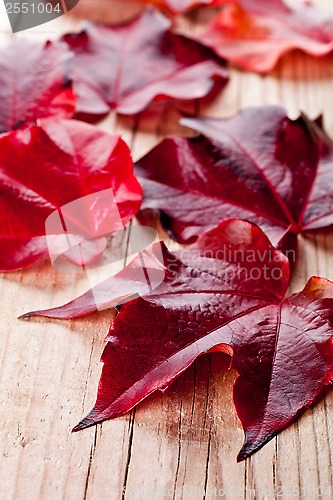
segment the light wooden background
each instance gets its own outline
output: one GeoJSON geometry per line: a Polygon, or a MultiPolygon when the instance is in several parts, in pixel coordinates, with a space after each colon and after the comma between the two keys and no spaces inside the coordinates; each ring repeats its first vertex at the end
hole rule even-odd
{"type": "MultiPolygon", "coordinates": [[[[178,499],[233,498],[245,499],[300,498],[333,498],[332,462],[333,456],[333,391],[329,392],[325,399],[247,461],[237,464],[236,455],[242,444],[243,432],[233,409],[231,393],[235,373],[221,371],[221,358],[217,355],[203,357],[164,393],[149,398],[131,414],[72,435],[70,430],[90,409],[94,402],[101,366],[99,360],[113,311],[109,311],[71,322],[19,321],[15,318],[28,310],[61,304],[87,289],[89,284],[85,276],[57,273],[45,261],[25,271],[2,275],[0,281],[0,373],[1,381],[0,426],[1,451],[0,499],[109,500],[124,498],[178,499]]],[[[265,78],[231,68],[231,82],[212,104],[201,108],[202,113],[223,118],[248,105],[283,104],[294,117],[302,110],[314,118],[323,112],[327,130],[333,137],[333,57],[314,61],[298,52],[283,58],[274,72],[265,78]]],[[[167,134],[185,132],[178,127],[176,109],[168,104],[162,106],[161,113],[139,119],[110,117],[102,125],[105,129],[119,133],[132,146],[134,157],[138,158],[167,134]]],[[[300,241],[300,255],[291,288],[293,292],[302,289],[307,278],[315,274],[333,279],[333,236],[328,232],[310,236],[300,241]]],[[[31,40],[54,38],[61,32],[79,28],[80,20],[67,16],[19,35],[31,40]]],[[[78,15],[105,19],[106,2],[82,0],[76,11],[78,15]]],[[[182,23],[190,30],[196,30],[212,14],[203,10],[192,14],[182,23]]],[[[3,46],[12,37],[2,2],[0,2],[0,41],[3,46]]],[[[114,3],[108,14],[112,19],[129,14],[130,7],[122,0],[117,7],[114,3]]],[[[114,240],[113,251],[123,255],[125,242],[114,240]]],[[[318,4],[333,11],[332,0],[321,0],[318,4]]]]}

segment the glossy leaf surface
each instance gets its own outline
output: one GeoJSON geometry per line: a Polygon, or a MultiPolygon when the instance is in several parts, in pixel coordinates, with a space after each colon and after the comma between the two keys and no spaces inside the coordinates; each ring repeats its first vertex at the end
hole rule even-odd
{"type": "Polygon", "coordinates": [[[295,121],[289,119],[281,107],[248,108],[232,118],[224,120],[204,118],[183,118],[182,123],[203,134],[195,138],[168,138],[163,141],[136,164],[136,171],[144,190],[143,208],[152,208],[160,211],[162,224],[174,238],[181,242],[189,241],[208,229],[217,225],[222,219],[237,217],[257,223],[266,233],[276,246],[286,234],[297,234],[304,231],[327,227],[333,224],[333,149],[332,142],[322,129],[319,122],[312,122],[303,115],[295,121]]]}
{"type": "Polygon", "coordinates": [[[75,98],[69,82],[69,76],[71,60],[71,56],[65,44],[38,44],[18,39],[0,50],[0,133],[18,128],[25,124],[34,125],[37,119],[48,117],[66,118],[71,116],[75,109],[75,98]]]}
{"type": "Polygon", "coordinates": [[[114,109],[123,114],[135,114],[147,107],[151,101],[158,98],[194,99],[203,97],[210,93],[216,83],[223,84],[227,81],[228,75],[222,60],[213,54],[209,49],[194,41],[170,31],[170,21],[157,11],[147,9],[143,14],[128,23],[116,26],[90,24],[83,33],[65,35],[63,39],[74,53],[72,77],[74,82],[74,88],[78,98],[77,113],[84,116],[103,115],[114,109]]]}
{"type": "Polygon", "coordinates": [[[125,413],[155,390],[163,390],[201,354],[219,350],[231,355],[231,365],[240,374],[234,385],[234,402],[245,432],[245,442],[237,459],[242,460],[262,446],[315,400],[333,377],[333,283],[320,278],[311,278],[303,291],[284,300],[289,283],[289,266],[286,257],[272,247],[265,235],[255,226],[243,221],[231,219],[201,236],[196,243],[185,249],[170,253],[162,243],[163,267],[158,256],[159,243],[148,249],[121,272],[65,306],[26,314],[58,318],[71,318],[88,314],[100,308],[112,307],[126,299],[110,329],[102,359],[104,364],[96,404],[90,413],[75,427],[76,431],[125,413]],[[163,271],[163,281],[155,287],[148,287],[144,277],[163,271]]]}
{"type": "Polygon", "coordinates": [[[6,272],[31,265],[42,256],[51,251],[60,255],[69,250],[71,254],[71,260],[80,261],[79,255],[73,255],[81,252],[83,248],[74,248],[78,243],[86,241],[89,248],[91,240],[97,239],[90,249],[86,248],[87,256],[82,258],[82,265],[87,264],[103,252],[103,245],[100,239],[123,227],[137,212],[141,203],[141,189],[133,173],[132,159],[128,147],[118,136],[112,136],[89,125],[72,120],[44,120],[38,126],[22,129],[3,135],[0,139],[0,204],[2,216],[0,223],[1,250],[0,259],[0,269],[6,272]]]}

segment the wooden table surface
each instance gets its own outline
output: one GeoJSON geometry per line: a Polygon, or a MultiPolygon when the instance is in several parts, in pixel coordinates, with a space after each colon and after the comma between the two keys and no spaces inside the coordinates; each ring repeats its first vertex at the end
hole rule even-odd
{"type": "MultiPolygon", "coordinates": [[[[142,498],[160,499],[169,498],[181,499],[230,498],[248,499],[299,498],[333,498],[332,462],[333,458],[333,390],[322,401],[248,460],[237,464],[236,455],[242,444],[243,432],[233,408],[231,392],[236,373],[221,371],[219,355],[203,356],[165,392],[150,397],[128,415],[72,435],[70,430],[92,407],[101,370],[100,355],[113,311],[108,311],[75,321],[17,321],[17,316],[29,310],[61,304],[90,287],[87,275],[57,273],[46,260],[25,271],[3,274],[0,279],[1,310],[0,375],[1,379],[0,418],[1,460],[0,499],[104,500],[142,498]]],[[[264,77],[231,68],[231,83],[213,102],[200,108],[200,113],[218,117],[229,116],[248,105],[283,104],[292,118],[304,110],[312,119],[323,113],[326,129],[333,137],[333,57],[314,60],[296,51],[283,58],[273,73],[264,77]]],[[[111,116],[101,124],[104,129],[120,133],[132,148],[135,160],[166,135],[186,132],[177,125],[178,115],[174,106],[164,103],[159,114],[124,119],[111,116]]],[[[300,241],[300,252],[291,287],[292,292],[300,290],[311,275],[325,276],[333,280],[333,235],[328,232],[310,235],[300,241]]],[[[129,15],[136,8],[122,1],[117,5],[110,0],[82,0],[75,12],[79,16],[106,19],[105,8],[112,3],[107,15],[109,20],[129,15]]],[[[17,35],[29,40],[55,38],[59,33],[79,29],[80,19],[67,16],[17,35]]],[[[207,9],[191,14],[182,24],[190,31],[198,30],[211,14],[207,9]]],[[[3,46],[12,37],[2,1],[0,4],[0,41],[3,46]]],[[[112,240],[113,252],[124,255],[124,240],[112,240]]],[[[321,0],[316,3],[333,12],[333,0],[321,0]]]]}

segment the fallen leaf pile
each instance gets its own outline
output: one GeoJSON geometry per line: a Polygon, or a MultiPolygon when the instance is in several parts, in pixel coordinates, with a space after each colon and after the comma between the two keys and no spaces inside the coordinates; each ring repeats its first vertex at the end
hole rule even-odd
{"type": "Polygon", "coordinates": [[[63,306],[24,314],[24,318],[35,316],[72,319],[115,306],[118,312],[109,330],[102,359],[104,364],[95,407],[73,430],[76,431],[124,414],[154,391],[164,390],[203,353],[222,351],[230,357],[230,365],[238,374],[233,391],[235,407],[246,436],[237,460],[243,460],[256,451],[316,401],[333,380],[333,283],[324,278],[312,277],[301,292],[288,296],[290,281],[290,251],[295,256],[297,234],[333,227],[333,143],[322,127],[321,118],[313,121],[303,114],[293,121],[282,107],[272,106],[245,109],[227,120],[185,116],[180,122],[200,135],[166,138],[133,166],[130,149],[119,136],[109,134],[86,122],[97,121],[111,112],[136,116],[158,99],[195,101],[222,90],[228,83],[227,61],[254,72],[269,72],[284,53],[296,48],[317,57],[329,54],[333,48],[333,20],[307,3],[290,4],[286,1],[226,0],[150,0],[155,6],[167,10],[170,16],[196,8],[218,8],[217,17],[206,29],[192,37],[176,32],[170,19],[151,7],[127,23],[110,26],[90,23],[80,33],[71,33],[44,45],[15,41],[0,51],[0,205],[2,210],[0,268],[3,272],[26,268],[48,254],[54,267],[59,258],[84,267],[94,264],[104,254],[109,236],[125,227],[136,215],[143,225],[148,210],[158,210],[162,225],[177,242],[191,244],[171,252],[162,241],[146,247],[124,269],[63,306]]]}

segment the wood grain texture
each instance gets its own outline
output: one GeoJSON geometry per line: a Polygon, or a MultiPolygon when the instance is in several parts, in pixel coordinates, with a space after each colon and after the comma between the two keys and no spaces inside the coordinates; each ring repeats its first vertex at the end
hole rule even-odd
{"type": "MultiPolygon", "coordinates": [[[[19,321],[15,318],[28,310],[60,304],[88,288],[89,280],[83,273],[75,275],[57,273],[44,261],[25,271],[2,275],[0,281],[1,304],[0,315],[0,376],[1,380],[0,419],[1,432],[0,499],[105,500],[143,498],[205,499],[212,498],[266,499],[281,498],[333,498],[332,466],[333,454],[333,391],[329,392],[322,401],[248,460],[237,465],[236,456],[243,440],[243,432],[233,408],[231,393],[236,374],[225,370],[225,359],[222,355],[203,356],[164,393],[152,395],[129,415],[74,434],[69,431],[90,409],[94,401],[101,368],[99,360],[103,347],[103,341],[114,312],[109,311],[71,322],[19,321]]],[[[195,109],[202,114],[219,117],[229,116],[248,105],[283,104],[293,117],[303,110],[313,118],[323,113],[327,130],[333,137],[333,57],[314,60],[295,52],[283,58],[272,74],[262,77],[232,68],[230,85],[211,103],[195,109]]],[[[190,133],[177,124],[177,111],[174,105],[161,104],[159,113],[144,113],[136,118],[108,117],[100,126],[106,130],[118,132],[132,146],[135,159],[145,153],[164,136],[176,133],[190,133]]],[[[299,258],[291,286],[291,292],[300,290],[311,275],[325,276],[333,281],[333,235],[326,231],[299,240],[299,258]]],[[[96,20],[106,19],[107,5],[113,4],[110,20],[127,15],[136,7],[124,1],[81,0],[74,17],[69,16],[14,36],[38,40],[57,37],[59,33],[80,28],[80,17],[91,16],[96,20]]],[[[211,16],[209,10],[191,13],[182,25],[194,32],[211,16]]],[[[0,1],[0,44],[5,45],[11,36],[3,5],[0,1]]],[[[112,251],[122,257],[126,249],[126,237],[112,240],[112,251]]],[[[321,7],[333,10],[331,0],[317,0],[321,7]]]]}

